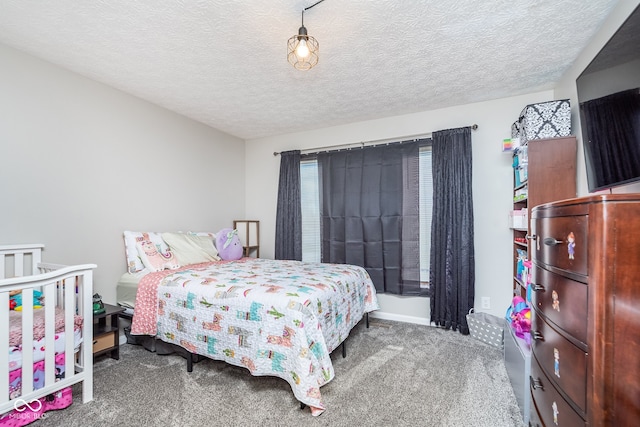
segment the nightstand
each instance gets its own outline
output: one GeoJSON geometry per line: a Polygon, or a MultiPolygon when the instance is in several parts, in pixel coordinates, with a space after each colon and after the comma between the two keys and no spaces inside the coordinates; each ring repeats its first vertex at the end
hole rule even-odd
{"type": "Polygon", "coordinates": [[[99,355],[108,353],[111,358],[119,360],[119,316],[126,310],[122,307],[106,304],[104,304],[105,312],[93,315],[94,326],[93,331],[93,352],[94,358],[99,355]]]}
{"type": "Polygon", "coordinates": [[[252,252],[255,251],[255,257],[259,259],[259,221],[255,220],[233,220],[233,228],[237,230],[239,239],[243,247],[243,257],[249,257],[252,252]]]}

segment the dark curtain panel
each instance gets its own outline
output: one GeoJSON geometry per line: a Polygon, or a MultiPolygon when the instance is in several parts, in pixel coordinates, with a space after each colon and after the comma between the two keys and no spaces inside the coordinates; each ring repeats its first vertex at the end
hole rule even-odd
{"type": "Polygon", "coordinates": [[[447,329],[459,330],[462,334],[470,334],[465,316],[473,306],[474,300],[475,267],[474,260],[474,236],[472,186],[472,160],[471,131],[470,127],[433,132],[432,140],[433,209],[431,239],[430,281],[430,294],[431,322],[447,329]]]}
{"type": "Polygon", "coordinates": [[[585,102],[580,105],[581,112],[584,116],[583,121],[586,125],[586,139],[591,141],[586,159],[589,171],[594,174],[594,184],[603,185],[614,183],[620,183],[640,176],[640,148],[637,143],[640,139],[640,90],[636,88],[585,102]]]}
{"type": "Polygon", "coordinates": [[[418,141],[342,151],[319,153],[317,157],[319,173],[321,205],[321,234],[322,262],[347,263],[364,267],[370,275],[377,291],[405,295],[427,294],[420,289],[419,272],[419,205],[418,194],[419,176],[418,141]]]}
{"type": "Polygon", "coordinates": [[[301,185],[300,174],[300,150],[294,150],[280,153],[281,157],[276,220],[276,230],[275,259],[284,260],[302,260],[301,214],[301,194],[300,189],[301,185]]]}

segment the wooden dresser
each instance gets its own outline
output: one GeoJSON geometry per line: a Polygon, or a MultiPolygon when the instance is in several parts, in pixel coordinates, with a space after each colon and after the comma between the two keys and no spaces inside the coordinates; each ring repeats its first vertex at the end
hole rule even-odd
{"type": "Polygon", "coordinates": [[[530,383],[531,397],[530,426],[640,426],[640,194],[606,194],[566,200],[537,206],[533,209],[531,222],[533,271],[532,314],[532,361],[530,383]]]}

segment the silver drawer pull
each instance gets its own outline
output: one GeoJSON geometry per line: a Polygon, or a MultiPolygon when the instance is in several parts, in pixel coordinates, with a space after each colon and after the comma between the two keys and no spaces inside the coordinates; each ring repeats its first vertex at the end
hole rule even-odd
{"type": "Polygon", "coordinates": [[[533,331],[531,335],[534,340],[544,341],[544,337],[543,336],[540,332],[536,331],[533,331]]]}
{"type": "Polygon", "coordinates": [[[536,240],[537,238],[537,236],[535,235],[526,235],[526,239],[529,240],[536,240]]]}
{"type": "Polygon", "coordinates": [[[538,379],[534,379],[531,375],[530,377],[530,382],[531,386],[535,391],[535,389],[539,389],[544,390],[544,388],[540,380],[538,379]]]}
{"type": "Polygon", "coordinates": [[[544,286],[539,284],[535,284],[533,287],[533,291],[537,292],[540,291],[545,291],[545,290],[544,286]]]}
{"type": "Polygon", "coordinates": [[[556,240],[555,238],[549,237],[547,239],[546,237],[543,241],[545,245],[552,246],[564,243],[564,241],[560,240],[556,240]]]}

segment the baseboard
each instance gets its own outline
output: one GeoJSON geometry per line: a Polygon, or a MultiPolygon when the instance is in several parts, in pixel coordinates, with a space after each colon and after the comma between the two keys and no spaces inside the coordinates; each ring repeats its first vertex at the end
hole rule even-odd
{"type": "Polygon", "coordinates": [[[375,318],[383,320],[389,320],[422,325],[431,326],[429,319],[419,317],[402,315],[393,313],[387,313],[378,311],[370,313],[370,318],[375,318]]]}

